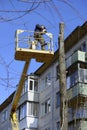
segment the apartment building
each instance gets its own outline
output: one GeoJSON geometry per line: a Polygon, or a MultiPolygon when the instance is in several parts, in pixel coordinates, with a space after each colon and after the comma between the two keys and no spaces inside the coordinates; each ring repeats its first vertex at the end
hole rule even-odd
{"type": "MultiPolygon", "coordinates": [[[[18,115],[20,130],[29,130],[27,129],[31,130],[34,129],[32,130],[37,130],[38,126],[38,121],[39,105],[39,99],[38,86],[38,82],[37,82],[38,80],[36,76],[31,75],[31,76],[26,77],[26,78],[23,90],[21,96],[20,101],[18,105],[17,115],[18,115]]],[[[1,104],[0,109],[0,130],[11,130],[10,114],[12,100],[14,96],[15,92],[6,100],[6,101],[1,104]]]]}
{"type": "MultiPolygon", "coordinates": [[[[59,64],[58,57],[59,53],[57,49],[54,55],[52,62],[48,65],[49,64],[44,64],[34,72],[35,73],[28,76],[27,75],[25,82],[23,90],[18,107],[18,110],[17,110],[20,128],[20,130],[60,130],[60,97],[59,76],[59,64]]],[[[87,78],[87,22],[85,22],[82,26],[78,26],[65,40],[65,45],[64,43],[65,48],[66,60],[67,81],[66,84],[67,88],[68,108],[68,130],[87,130],[87,78]]],[[[6,101],[1,104],[0,109],[0,130],[11,130],[11,125],[9,120],[10,106],[11,108],[12,99],[14,95],[14,92],[6,101]]]]}

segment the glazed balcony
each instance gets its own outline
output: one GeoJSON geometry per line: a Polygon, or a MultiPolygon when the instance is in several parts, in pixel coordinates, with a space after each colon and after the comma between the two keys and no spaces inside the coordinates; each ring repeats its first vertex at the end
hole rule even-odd
{"type": "Polygon", "coordinates": [[[87,99],[87,84],[81,83],[77,83],[77,84],[69,89],[68,88],[67,94],[68,92],[67,96],[68,94],[69,107],[77,107],[75,106],[80,105],[84,103],[87,99]]]}
{"type": "Polygon", "coordinates": [[[73,64],[77,62],[87,62],[87,52],[78,51],[77,50],[74,54],[69,57],[66,61],[66,68],[68,68],[73,64]]]}
{"type": "Polygon", "coordinates": [[[19,103],[19,106],[25,102],[28,101],[35,102],[39,102],[39,97],[38,86],[38,82],[37,77],[33,76],[28,76],[25,81],[24,85],[21,96],[19,103]]]}
{"type": "Polygon", "coordinates": [[[19,106],[25,102],[25,101],[38,102],[39,102],[39,94],[40,93],[36,92],[29,91],[27,92],[23,95],[22,95],[20,99],[19,106]]]}
{"type": "Polygon", "coordinates": [[[27,117],[22,119],[19,124],[20,128],[21,129],[28,128],[29,130],[29,128],[33,129],[37,129],[38,125],[38,118],[36,118],[32,116],[27,116],[27,117]]]}

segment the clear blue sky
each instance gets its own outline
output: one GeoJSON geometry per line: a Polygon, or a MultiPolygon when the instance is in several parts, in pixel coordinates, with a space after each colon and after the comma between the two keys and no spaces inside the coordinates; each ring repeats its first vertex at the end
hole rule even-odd
{"type": "MultiPolygon", "coordinates": [[[[49,32],[53,33],[54,37],[54,47],[56,51],[58,49],[58,45],[57,41],[59,30],[59,24],[60,22],[64,22],[65,24],[65,38],[78,26],[83,24],[87,19],[87,0],[36,0],[36,4],[32,2],[35,0],[0,0],[0,104],[16,89],[16,85],[18,84],[23,68],[24,64],[25,63],[21,61],[17,61],[14,59],[15,49],[15,31],[18,29],[31,30],[33,31],[35,26],[37,23],[42,24],[44,24],[49,32]],[[29,12],[28,10],[34,8],[36,8],[29,12]],[[38,1],[40,2],[38,5],[38,1]]],[[[30,68],[28,74],[35,71],[40,65],[41,64],[34,62],[36,61],[32,61],[30,65],[30,68]]]]}

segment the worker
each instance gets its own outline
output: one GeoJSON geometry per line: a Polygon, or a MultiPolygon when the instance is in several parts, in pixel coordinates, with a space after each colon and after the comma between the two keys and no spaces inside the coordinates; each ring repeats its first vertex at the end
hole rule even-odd
{"type": "Polygon", "coordinates": [[[41,45],[41,49],[44,50],[45,50],[45,45],[47,45],[45,42],[45,41],[42,35],[46,34],[47,31],[44,25],[42,25],[36,24],[36,26],[34,32],[34,36],[35,40],[39,42],[41,45]]]}

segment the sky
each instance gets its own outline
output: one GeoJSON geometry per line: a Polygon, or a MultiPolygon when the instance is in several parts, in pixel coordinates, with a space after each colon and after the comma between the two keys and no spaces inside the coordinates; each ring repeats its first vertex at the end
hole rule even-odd
{"type": "MultiPolygon", "coordinates": [[[[59,25],[60,22],[64,22],[65,25],[64,30],[64,38],[66,38],[77,26],[81,26],[87,19],[87,0],[0,0],[0,104],[1,104],[16,90],[17,84],[18,84],[23,70],[24,64],[25,62],[23,61],[15,60],[14,56],[15,54],[15,31],[18,29],[24,30],[28,30],[33,31],[37,23],[40,24],[44,24],[47,29],[47,31],[52,33],[53,35],[54,50],[56,51],[58,48],[58,43],[59,25]]],[[[35,72],[41,65],[40,63],[35,61],[36,60],[32,60],[29,67],[28,74],[35,72]]]]}

